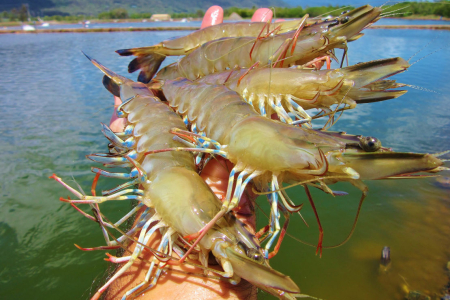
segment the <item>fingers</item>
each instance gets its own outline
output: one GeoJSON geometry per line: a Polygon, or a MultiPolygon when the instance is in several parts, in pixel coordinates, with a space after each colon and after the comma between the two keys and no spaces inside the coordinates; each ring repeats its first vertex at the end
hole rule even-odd
{"type": "Polygon", "coordinates": [[[112,116],[110,120],[110,129],[114,132],[122,132],[124,129],[126,124],[126,120],[123,118],[119,118],[117,115],[116,109],[122,102],[120,98],[115,96],[114,97],[114,110],[112,116]]]}
{"type": "Polygon", "coordinates": [[[223,9],[219,6],[214,5],[216,6],[211,6],[206,12],[204,16],[202,21],[201,28],[202,29],[206,27],[218,24],[221,24],[223,21],[223,9]]]}
{"type": "MultiPolygon", "coordinates": [[[[223,23],[223,9],[219,6],[211,6],[206,12],[202,20],[201,29],[214,25],[223,23]]],[[[255,11],[252,17],[251,22],[271,22],[273,16],[273,12],[267,8],[260,8],[255,11]]]]}
{"type": "Polygon", "coordinates": [[[251,22],[271,22],[273,15],[273,11],[267,8],[260,8],[256,10],[252,17],[251,22]]]}

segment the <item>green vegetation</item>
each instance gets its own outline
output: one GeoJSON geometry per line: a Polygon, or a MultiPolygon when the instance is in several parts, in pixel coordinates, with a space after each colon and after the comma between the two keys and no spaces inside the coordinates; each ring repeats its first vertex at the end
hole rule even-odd
{"type": "MultiPolygon", "coordinates": [[[[147,19],[151,17],[152,13],[171,13],[172,18],[201,18],[204,14],[204,10],[198,9],[194,12],[177,12],[154,10],[150,7],[150,11],[143,11],[137,12],[135,7],[131,9],[121,8],[115,8],[101,12],[96,15],[91,15],[79,13],[74,14],[54,15],[48,15],[42,18],[46,21],[52,20],[66,22],[74,22],[89,19],[147,19]]],[[[392,12],[392,16],[399,17],[417,17],[424,16],[445,17],[450,18],[450,0],[435,2],[403,2],[390,7],[385,12],[389,17],[389,12],[392,12]]],[[[308,7],[303,8],[299,6],[294,8],[278,7],[274,8],[274,14],[276,18],[299,18],[308,13],[312,17],[321,15],[326,16],[331,15],[336,16],[343,10],[351,9],[354,7],[334,6],[308,7]]],[[[9,11],[3,11],[0,15],[0,21],[8,22],[26,21],[29,15],[26,4],[18,8],[14,8],[9,11]]],[[[225,18],[232,14],[231,13],[235,12],[244,18],[250,18],[257,8],[254,6],[251,8],[228,7],[224,11],[225,18]]],[[[32,20],[37,20],[33,17],[32,20]]]]}
{"type": "MultiPolygon", "coordinates": [[[[395,5],[386,10],[386,12],[392,11],[394,17],[427,16],[433,16],[450,18],[450,0],[444,0],[437,2],[403,2],[395,5]]],[[[299,6],[294,8],[278,7],[274,8],[274,15],[278,18],[299,18],[308,13],[312,18],[320,15],[329,15],[336,16],[340,14],[344,8],[348,10],[355,8],[351,6],[333,6],[309,7],[303,8],[299,6]]],[[[250,18],[253,14],[256,8],[242,8],[232,7],[224,10],[225,16],[229,16],[234,11],[244,18],[250,18]]]]}
{"type": "Polygon", "coordinates": [[[28,9],[26,5],[23,5],[19,8],[14,8],[10,11],[4,11],[1,13],[1,17],[0,19],[4,19],[8,21],[8,20],[12,22],[17,21],[25,22],[28,18],[28,9]]]}
{"type": "MultiPolygon", "coordinates": [[[[339,15],[343,10],[349,10],[354,8],[350,6],[336,6],[308,7],[304,9],[300,7],[289,8],[283,7],[274,7],[274,14],[276,18],[299,18],[308,13],[311,17],[322,15],[326,16],[330,15],[335,16],[339,15]]],[[[243,18],[251,18],[253,14],[257,9],[256,7],[250,8],[245,8],[231,7],[224,10],[224,18],[228,17],[234,12],[241,16],[243,18]]],[[[190,17],[195,18],[201,18],[204,14],[203,10],[199,10],[195,13],[178,13],[172,14],[172,18],[186,18],[190,17]]]]}
{"type": "Polygon", "coordinates": [[[98,15],[98,19],[126,19],[129,17],[128,14],[127,10],[123,8],[116,8],[107,12],[103,12],[99,14],[98,15]]]}
{"type": "Polygon", "coordinates": [[[395,11],[394,14],[399,13],[392,16],[399,17],[408,17],[415,16],[413,17],[424,16],[430,16],[443,17],[450,18],[450,1],[446,0],[441,1],[431,2],[403,2],[395,5],[391,7],[388,11],[395,11]]]}
{"type": "Polygon", "coordinates": [[[199,9],[194,13],[174,13],[170,16],[172,16],[172,18],[177,18],[175,19],[182,18],[201,18],[203,17],[205,12],[204,11],[199,9]]]}
{"type": "MultiPolygon", "coordinates": [[[[309,14],[312,18],[320,15],[328,16],[329,15],[337,16],[344,10],[354,9],[353,7],[345,6],[334,6],[308,7],[304,9],[300,7],[289,8],[283,7],[278,7],[274,8],[274,16],[277,18],[299,18],[305,15],[305,14],[309,14]]],[[[231,13],[235,12],[244,18],[250,18],[256,10],[256,7],[250,8],[244,8],[230,7],[232,8],[225,9],[224,12],[225,17],[231,15],[231,13]]]]}
{"type": "Polygon", "coordinates": [[[65,16],[55,15],[53,16],[46,16],[42,18],[45,21],[51,21],[66,22],[70,23],[71,22],[76,22],[86,20],[87,17],[83,15],[70,16],[72,15],[65,16]]]}

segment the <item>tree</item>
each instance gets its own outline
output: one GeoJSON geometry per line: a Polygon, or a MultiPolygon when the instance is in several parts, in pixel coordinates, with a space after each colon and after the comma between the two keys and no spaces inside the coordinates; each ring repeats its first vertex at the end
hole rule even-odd
{"type": "Polygon", "coordinates": [[[124,19],[128,18],[128,13],[126,9],[122,8],[117,8],[110,11],[110,15],[112,19],[124,19]]]}
{"type": "Polygon", "coordinates": [[[199,9],[199,10],[196,11],[197,18],[198,17],[200,18],[204,16],[204,11],[203,11],[199,9]]]}
{"type": "Polygon", "coordinates": [[[19,20],[23,22],[27,20],[28,18],[28,9],[27,5],[23,4],[21,8],[20,7],[19,16],[19,20]]]}
{"type": "Polygon", "coordinates": [[[9,15],[9,20],[12,21],[16,21],[18,16],[18,14],[17,9],[13,8],[11,11],[11,13],[9,15]]]}

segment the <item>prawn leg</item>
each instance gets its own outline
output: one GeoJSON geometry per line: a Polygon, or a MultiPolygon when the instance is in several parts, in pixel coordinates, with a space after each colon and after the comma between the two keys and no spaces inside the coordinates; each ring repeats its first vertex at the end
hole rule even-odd
{"type": "MultiPolygon", "coordinates": [[[[142,252],[144,248],[141,244],[145,244],[148,240],[153,234],[156,230],[164,226],[159,223],[154,226],[147,232],[148,228],[155,220],[151,219],[146,222],[141,231],[138,241],[141,242],[136,247],[132,254],[129,258],[126,264],[122,267],[102,286],[94,295],[90,300],[98,300],[101,295],[109,286],[113,282],[129,269],[134,262],[142,252]]],[[[110,261],[109,259],[108,257],[108,261],[110,261]]]]}
{"type": "MultiPolygon", "coordinates": [[[[94,154],[86,155],[86,159],[87,158],[95,162],[101,163],[105,165],[113,165],[113,166],[117,164],[125,164],[129,163],[129,161],[126,157],[120,156],[115,155],[107,153],[96,153],[94,154]]],[[[127,157],[129,157],[135,159],[137,158],[137,151],[133,150],[127,153],[127,157]]]]}
{"type": "MultiPolygon", "coordinates": [[[[144,281],[129,291],[125,293],[121,300],[125,300],[128,296],[133,295],[139,295],[149,289],[155,286],[162,272],[162,267],[156,266],[156,270],[154,275],[152,281],[150,281],[152,273],[154,272],[155,265],[160,263],[154,258],[146,274],[144,281]]],[[[172,254],[172,241],[171,236],[175,233],[172,229],[168,229],[163,236],[159,246],[157,250],[162,253],[171,256],[172,254]]]]}
{"type": "Polygon", "coordinates": [[[112,144],[116,147],[121,148],[130,149],[134,146],[135,142],[135,141],[134,137],[128,138],[128,139],[124,141],[115,134],[108,126],[103,123],[101,123],[102,127],[102,132],[108,140],[110,140],[112,144]]]}
{"type": "Polygon", "coordinates": [[[282,228],[281,229],[279,237],[273,251],[269,253],[268,254],[268,259],[270,259],[274,257],[278,252],[280,248],[282,242],[287,231],[287,228],[289,224],[290,216],[286,209],[283,208],[283,206],[280,206],[281,211],[282,210],[285,220],[285,221],[282,228]]]}
{"type": "Polygon", "coordinates": [[[272,198],[279,197],[283,203],[283,206],[277,203],[283,214],[285,221],[282,228],[280,233],[279,216],[278,209],[275,213],[272,209],[271,214],[278,214],[278,218],[276,222],[274,226],[272,222],[266,230],[270,228],[270,232],[273,232],[273,236],[270,241],[266,244],[265,249],[268,259],[272,258],[277,254],[288,227],[290,216],[289,212],[298,212],[302,208],[303,204],[297,206],[293,206],[293,204],[289,204],[280,189],[278,181],[277,176],[273,175],[272,180],[272,190],[277,191],[271,194],[272,198]],[[279,233],[280,235],[273,252],[268,253],[269,250],[273,241],[274,237],[278,235],[279,233]]]}
{"type": "MultiPolygon", "coordinates": [[[[278,235],[280,231],[280,222],[279,224],[280,215],[278,209],[279,204],[278,203],[278,196],[277,192],[274,192],[269,195],[268,194],[270,205],[271,203],[270,224],[270,229],[269,234],[268,236],[269,240],[265,246],[264,249],[266,258],[268,258],[269,251],[267,250],[271,248],[273,242],[276,238],[278,235]]],[[[275,183],[276,179],[274,180],[273,178],[276,176],[272,176],[271,189],[272,191],[276,190],[275,183]]]]}

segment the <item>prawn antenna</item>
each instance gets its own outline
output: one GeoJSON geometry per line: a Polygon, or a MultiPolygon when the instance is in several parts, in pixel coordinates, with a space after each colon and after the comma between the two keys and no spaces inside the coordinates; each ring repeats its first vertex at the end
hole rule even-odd
{"type": "MultiPolygon", "coordinates": [[[[337,248],[343,245],[350,240],[356,228],[356,227],[359,217],[361,210],[361,208],[365,198],[366,198],[367,194],[368,193],[364,192],[363,193],[360,199],[357,210],[356,215],[351,228],[350,231],[345,239],[339,243],[334,245],[324,246],[321,247],[324,249],[330,249],[337,248]]],[[[287,233],[285,234],[294,240],[295,240],[305,245],[313,247],[316,247],[317,245],[312,244],[302,240],[299,238],[292,235],[292,234],[287,233]]]]}
{"type": "MultiPolygon", "coordinates": [[[[380,4],[380,8],[381,8],[387,4],[390,3],[391,0],[388,0],[388,1],[384,3],[381,5],[380,4]]],[[[389,8],[389,7],[388,6],[388,8],[389,8]]]]}
{"type": "MultiPolygon", "coordinates": [[[[437,52],[442,50],[443,49],[447,47],[442,47],[428,54],[414,62],[415,63],[410,64],[410,67],[417,63],[423,59],[437,52]]],[[[408,63],[409,61],[412,57],[409,60],[408,58],[408,63]]],[[[413,56],[414,58],[414,55],[413,56]]]]}
{"type": "Polygon", "coordinates": [[[424,49],[427,47],[428,47],[429,44],[435,41],[437,37],[433,39],[422,47],[422,48],[412,55],[407,61],[409,63],[412,58],[414,57],[424,49]]]}
{"type": "MultiPolygon", "coordinates": [[[[396,14],[393,13],[395,12],[407,9],[407,8],[411,6],[409,5],[390,11],[386,11],[385,13],[381,14],[381,17],[389,17],[389,16],[408,13],[411,13],[409,12],[394,13],[396,14]]],[[[388,9],[394,6],[389,6],[391,7],[387,8],[388,9]]]]}
{"type": "Polygon", "coordinates": [[[275,21],[274,21],[276,18],[276,9],[273,5],[272,7],[270,7],[271,12],[272,10],[273,16],[273,17],[270,23],[273,23],[271,22],[275,23],[275,21]]]}
{"type": "Polygon", "coordinates": [[[321,17],[325,15],[328,15],[334,12],[346,9],[346,8],[350,8],[353,7],[349,5],[347,6],[343,6],[338,8],[324,13],[315,17],[316,18],[321,17]]]}
{"type": "Polygon", "coordinates": [[[391,17],[396,15],[400,15],[404,16],[408,15],[412,15],[412,13],[410,12],[399,12],[401,13],[386,14],[381,16],[384,17],[391,17]]]}
{"type": "Polygon", "coordinates": [[[406,84],[406,86],[408,86],[409,87],[417,90],[429,92],[441,95],[442,94],[438,92],[433,90],[418,86],[406,84]]]}
{"type": "Polygon", "coordinates": [[[73,175],[72,173],[71,175],[72,179],[75,184],[77,185],[78,189],[84,197],[85,195],[86,197],[86,194],[82,188],[76,180],[73,175]]]}

